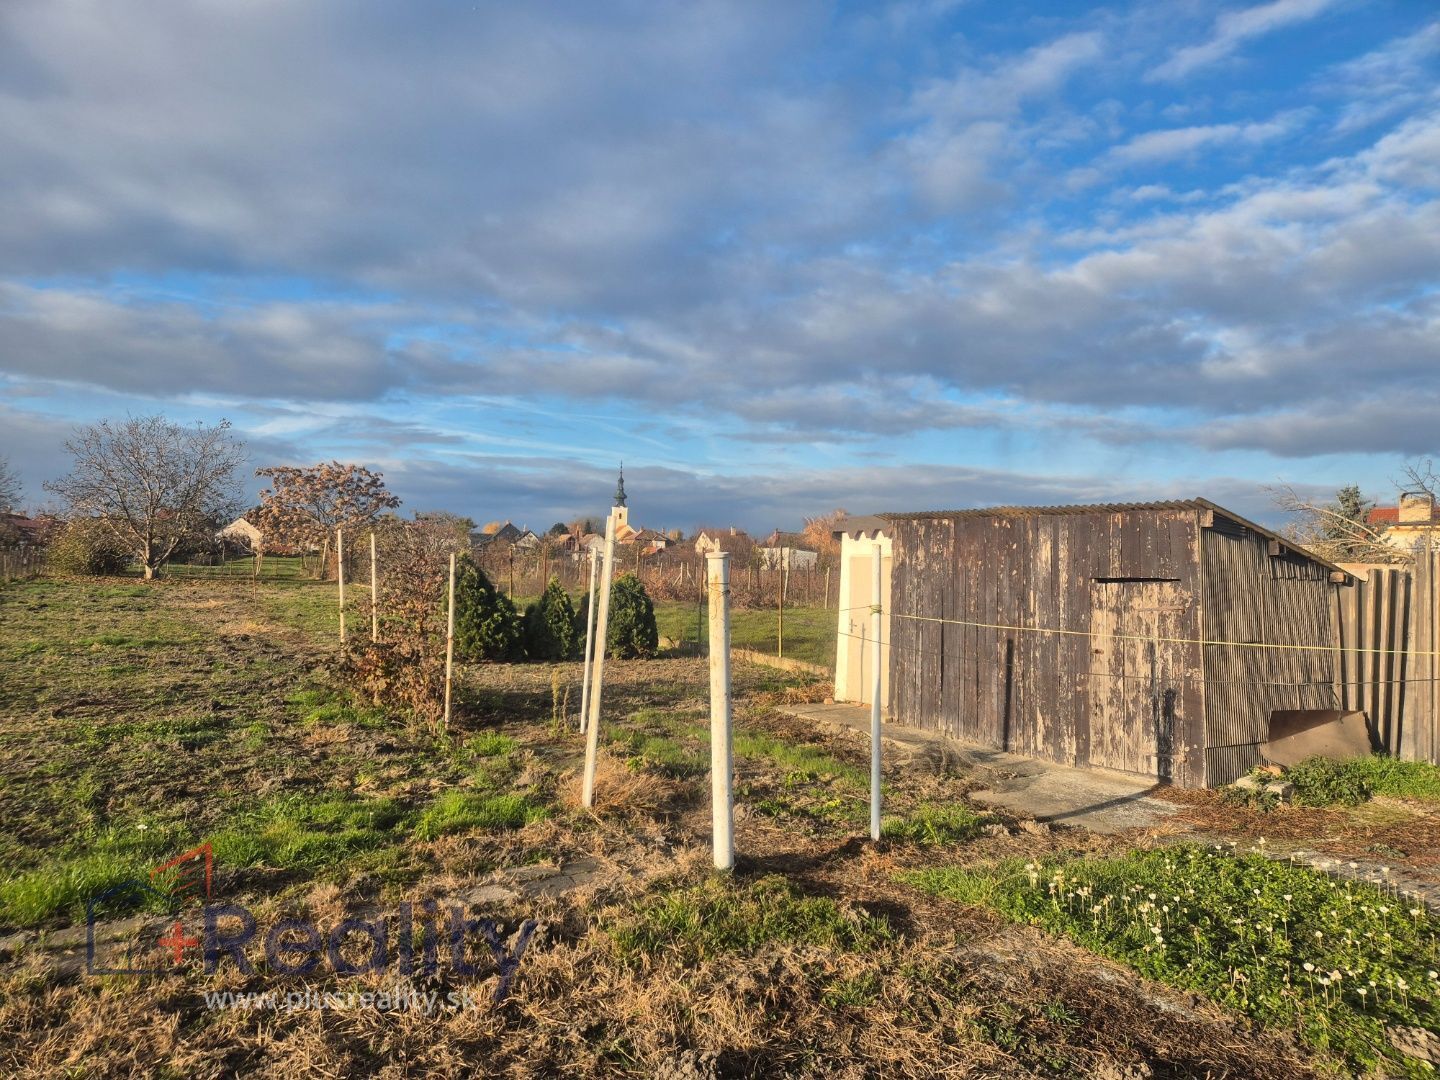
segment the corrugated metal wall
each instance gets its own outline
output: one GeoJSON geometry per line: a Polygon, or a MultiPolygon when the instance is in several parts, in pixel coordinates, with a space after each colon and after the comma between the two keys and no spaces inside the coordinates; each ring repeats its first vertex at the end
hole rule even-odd
{"type": "Polygon", "coordinates": [[[1369,569],[1367,579],[1341,591],[1334,622],[1334,637],[1339,656],[1337,681],[1341,707],[1366,712],[1385,751],[1404,758],[1440,764],[1440,741],[1437,737],[1437,677],[1440,673],[1435,657],[1440,616],[1440,550],[1421,554],[1411,568],[1369,569]]]}
{"type": "Polygon", "coordinates": [[[1260,762],[1259,744],[1266,738],[1271,710],[1337,708],[1334,656],[1330,650],[1332,590],[1326,567],[1294,554],[1270,555],[1267,537],[1217,516],[1215,528],[1204,530],[1204,635],[1207,641],[1236,644],[1207,644],[1204,649],[1206,734],[1205,749],[1205,781],[1210,787],[1231,782],[1260,762]],[[1249,644],[1311,646],[1307,649],[1252,648],[1249,644]]]}

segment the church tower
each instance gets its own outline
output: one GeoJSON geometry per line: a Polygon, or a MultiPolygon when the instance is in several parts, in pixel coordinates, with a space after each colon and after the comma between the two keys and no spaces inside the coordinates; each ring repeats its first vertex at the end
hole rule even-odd
{"type": "Polygon", "coordinates": [[[616,533],[617,537],[621,535],[623,530],[628,528],[628,517],[627,498],[624,487],[623,472],[623,461],[620,466],[619,475],[615,497],[613,513],[616,521],[616,533]]]}

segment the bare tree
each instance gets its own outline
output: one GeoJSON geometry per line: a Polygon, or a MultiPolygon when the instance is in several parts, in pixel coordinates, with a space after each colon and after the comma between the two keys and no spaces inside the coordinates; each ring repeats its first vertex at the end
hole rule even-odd
{"type": "Polygon", "coordinates": [[[336,528],[356,530],[374,525],[384,511],[398,507],[401,501],[386,489],[382,474],[357,465],[334,461],[304,468],[278,466],[256,470],[256,475],[270,478],[271,486],[261,491],[256,524],[262,535],[262,544],[272,549],[283,546],[322,551],[317,576],[325,576],[336,528]]]}
{"type": "Polygon", "coordinates": [[[16,509],[19,505],[22,493],[22,489],[19,479],[10,467],[7,459],[0,457],[0,511],[10,511],[16,509]]]}
{"type": "Polygon", "coordinates": [[[1390,563],[1404,560],[1404,554],[1385,542],[1385,525],[1370,521],[1369,512],[1374,506],[1365,499],[1355,484],[1338,489],[1333,501],[1325,502],[1304,498],[1289,486],[1269,489],[1272,499],[1278,507],[1297,517],[1286,531],[1287,535],[1316,554],[1333,561],[1372,562],[1390,563]]]}
{"type": "Polygon", "coordinates": [[[1426,458],[1406,465],[1405,472],[1406,486],[1415,491],[1422,491],[1429,494],[1434,499],[1440,502],[1440,474],[1436,473],[1434,459],[1426,458]]]}
{"type": "Polygon", "coordinates": [[[184,542],[211,535],[218,521],[236,507],[235,473],[244,460],[244,444],[230,434],[231,422],[185,427],[156,414],[113,423],[109,419],[83,428],[65,445],[76,459],[71,475],[44,486],[65,501],[72,515],[95,518],[141,562],[146,580],[153,578],[184,542]]]}

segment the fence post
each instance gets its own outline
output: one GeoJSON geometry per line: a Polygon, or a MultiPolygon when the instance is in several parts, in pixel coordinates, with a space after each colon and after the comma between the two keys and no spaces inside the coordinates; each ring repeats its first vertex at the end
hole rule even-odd
{"type": "Polygon", "coordinates": [[[376,547],[376,538],[373,529],[369,537],[370,555],[371,611],[371,637],[372,643],[378,643],[378,581],[376,547]]]}
{"type": "Polygon", "coordinates": [[[876,841],[880,840],[882,799],[881,792],[881,701],[883,652],[881,648],[882,590],[882,554],[878,536],[873,551],[873,590],[872,623],[874,646],[874,672],[872,682],[871,734],[871,839],[876,841]]]}
{"type": "Polygon", "coordinates": [[[599,608],[595,633],[595,652],[592,673],[593,684],[590,694],[587,726],[586,757],[582,791],[582,802],[585,807],[593,807],[595,775],[598,751],[598,732],[602,695],[604,659],[608,632],[608,621],[615,548],[616,517],[613,508],[607,520],[599,600],[599,608]]]}
{"type": "Polygon", "coordinates": [[[785,568],[785,550],[782,546],[780,550],[778,596],[777,643],[777,657],[783,658],[783,644],[784,610],[786,577],[785,568]]]}
{"type": "Polygon", "coordinates": [[[707,554],[707,570],[709,613],[709,658],[711,717],[712,835],[714,866],[721,870],[732,870],[734,865],[733,820],[733,746],[730,655],[729,553],[707,554]]]}
{"type": "Polygon", "coordinates": [[[588,711],[590,695],[590,681],[593,652],[594,630],[596,619],[596,577],[598,566],[593,548],[589,550],[590,562],[587,614],[587,632],[585,646],[580,723],[580,731],[585,733],[588,723],[588,711]]]}
{"type": "Polygon", "coordinates": [[[442,731],[447,731],[451,713],[452,683],[454,647],[456,560],[455,553],[451,552],[449,559],[447,614],[446,654],[444,708],[442,731]]]}
{"type": "Polygon", "coordinates": [[[343,528],[337,528],[337,572],[339,603],[339,634],[341,643],[344,644],[346,640],[345,587],[343,537],[343,528]]]}

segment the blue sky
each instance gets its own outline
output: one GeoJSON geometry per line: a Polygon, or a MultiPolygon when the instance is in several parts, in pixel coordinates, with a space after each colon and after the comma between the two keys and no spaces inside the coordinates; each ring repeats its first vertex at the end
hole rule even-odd
{"type": "Polygon", "coordinates": [[[1267,485],[1322,492],[1352,481],[1389,498],[1407,462],[1434,452],[1440,402],[1440,9],[1427,0],[1273,0],[1255,5],[906,2],[891,4],[549,4],[23,0],[0,10],[0,444],[35,502],[67,465],[62,443],[76,423],[130,412],[236,423],[257,466],[341,458],[380,467],[408,510],[442,509],[539,525],[603,509],[622,458],[636,520],[663,528],[734,522],[763,531],[842,505],[853,512],[1200,495],[1269,519],[1267,485]]]}

